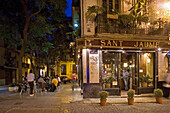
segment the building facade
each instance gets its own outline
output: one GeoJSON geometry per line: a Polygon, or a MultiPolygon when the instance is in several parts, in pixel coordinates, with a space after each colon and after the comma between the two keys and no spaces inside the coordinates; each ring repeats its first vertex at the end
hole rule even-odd
{"type": "MultiPolygon", "coordinates": [[[[169,55],[170,47],[169,43],[170,43],[168,35],[169,35],[169,21],[163,21],[166,17],[156,19],[161,21],[156,21],[156,25],[154,26],[148,18],[148,22],[142,20],[140,24],[136,23],[131,24],[129,17],[132,7],[139,3],[140,1],[133,0],[129,1],[117,0],[81,0],[80,7],[81,5],[81,38],[76,40],[77,57],[77,61],[79,73],[84,97],[97,97],[100,90],[105,90],[110,92],[110,95],[121,95],[125,90],[126,84],[124,80],[124,72],[128,69],[128,74],[127,87],[135,90],[136,94],[148,93],[152,93],[154,89],[160,86],[165,80],[166,75],[169,70],[170,72],[170,59],[169,55]],[[96,9],[102,8],[105,10],[101,13],[98,9],[98,13],[93,13],[93,18],[88,18],[89,7],[96,9]],[[124,22],[127,21],[127,24],[124,22]],[[134,27],[133,25],[137,25],[134,27]]],[[[141,11],[141,16],[147,13],[147,17],[149,18],[150,9],[143,7],[145,9],[141,11]]],[[[145,4],[146,7],[153,3],[150,0],[140,4],[145,4]]],[[[136,22],[140,22],[137,19],[136,22]]]]}

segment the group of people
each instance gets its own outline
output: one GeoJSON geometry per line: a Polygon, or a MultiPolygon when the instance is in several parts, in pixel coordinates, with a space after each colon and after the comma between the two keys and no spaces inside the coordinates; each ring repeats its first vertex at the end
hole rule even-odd
{"type": "MultiPolygon", "coordinates": [[[[40,88],[42,88],[42,91],[52,91],[53,92],[57,89],[55,88],[61,85],[61,81],[59,76],[57,75],[55,76],[54,76],[51,78],[47,76],[45,78],[41,76],[40,75],[36,81],[40,88]]],[[[30,96],[34,96],[34,91],[33,93],[34,87],[35,76],[32,72],[32,70],[30,70],[30,72],[25,79],[25,81],[26,79],[30,87],[30,96]]]]}

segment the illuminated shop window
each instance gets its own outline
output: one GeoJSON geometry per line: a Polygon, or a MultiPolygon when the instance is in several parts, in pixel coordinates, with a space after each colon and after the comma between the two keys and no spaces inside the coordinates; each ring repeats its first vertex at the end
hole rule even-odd
{"type": "Polygon", "coordinates": [[[102,71],[102,78],[103,88],[114,88],[118,87],[118,60],[119,56],[118,58],[118,53],[104,53],[102,54],[103,58],[102,71]]]}
{"type": "Polygon", "coordinates": [[[140,86],[143,87],[149,87],[153,86],[154,68],[154,57],[153,53],[141,53],[139,57],[139,70],[140,68],[139,73],[140,86]]]}

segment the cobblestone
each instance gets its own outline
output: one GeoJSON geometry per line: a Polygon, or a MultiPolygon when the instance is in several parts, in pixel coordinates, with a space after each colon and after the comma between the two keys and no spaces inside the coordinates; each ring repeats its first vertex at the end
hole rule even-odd
{"type": "MultiPolygon", "coordinates": [[[[64,85],[62,89],[58,89],[58,91],[56,92],[49,92],[46,94],[41,95],[37,95],[33,97],[31,97],[27,94],[20,96],[19,95],[7,96],[0,101],[0,113],[170,113],[170,100],[166,99],[163,100],[163,104],[159,104],[155,102],[134,103],[134,105],[127,105],[127,103],[126,102],[118,104],[113,104],[111,103],[106,106],[100,106],[99,103],[98,99],[92,99],[95,103],[96,104],[91,103],[91,104],[88,103],[84,104],[84,101],[90,102],[89,100],[83,99],[82,98],[78,89],[75,89],[75,92],[71,91],[71,89],[70,85],[64,85]]],[[[144,101],[151,98],[148,97],[147,96],[144,101]]],[[[117,100],[120,98],[116,98],[117,100]]],[[[120,99],[121,101],[124,99],[120,99]]]]}

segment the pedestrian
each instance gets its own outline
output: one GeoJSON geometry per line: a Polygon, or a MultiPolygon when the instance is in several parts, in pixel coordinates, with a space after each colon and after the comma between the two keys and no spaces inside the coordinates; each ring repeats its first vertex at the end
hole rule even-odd
{"type": "Polygon", "coordinates": [[[27,81],[30,87],[30,96],[34,96],[33,92],[34,84],[35,75],[31,72],[33,71],[31,69],[30,72],[27,76],[27,81]]]}
{"type": "Polygon", "coordinates": [[[74,91],[74,84],[76,81],[76,73],[73,73],[72,76],[71,83],[72,87],[72,91],[74,91]]]}
{"type": "Polygon", "coordinates": [[[125,89],[127,92],[128,88],[128,79],[129,73],[126,68],[123,72],[123,78],[125,86],[125,89]]]}
{"type": "Polygon", "coordinates": [[[58,82],[58,86],[62,85],[61,84],[61,80],[59,76],[57,75],[56,74],[58,82]]]}

